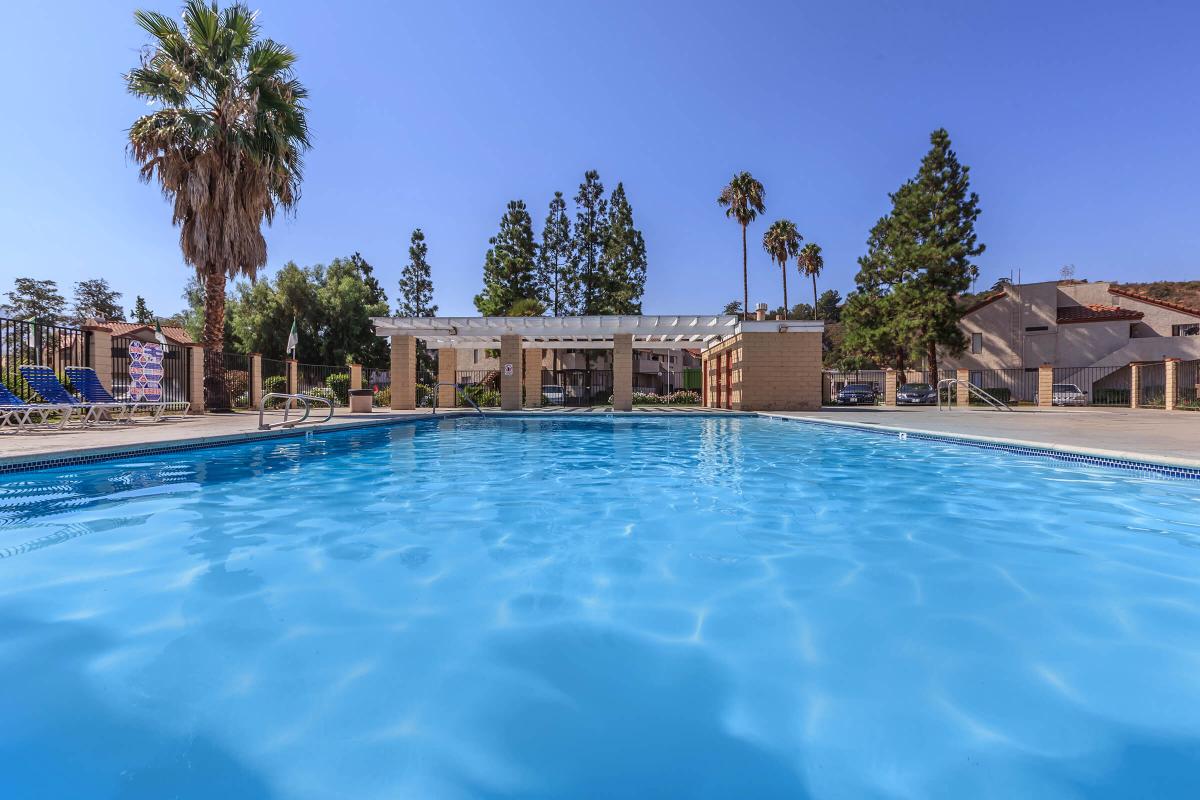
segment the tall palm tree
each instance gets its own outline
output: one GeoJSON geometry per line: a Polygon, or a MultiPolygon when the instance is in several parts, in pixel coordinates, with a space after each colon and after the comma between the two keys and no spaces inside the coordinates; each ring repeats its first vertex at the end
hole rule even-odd
{"type": "Polygon", "coordinates": [[[798,266],[801,275],[812,276],[814,302],[813,307],[813,318],[816,319],[817,309],[817,284],[816,280],[823,270],[823,259],[820,246],[810,241],[799,251],[798,266]]]}
{"type": "Polygon", "coordinates": [[[182,26],[160,13],[136,11],[136,23],[152,37],[137,66],[125,75],[128,90],[158,108],[136,120],[129,130],[129,151],[140,166],[140,178],[147,183],[156,180],[173,204],[172,223],[180,226],[180,243],[185,262],[193,267],[204,292],[204,385],[206,404],[229,407],[224,386],[223,341],[227,278],[254,275],[266,263],[267,251],[261,224],[271,223],[277,210],[290,211],[299,199],[303,153],[310,147],[304,100],[308,93],[292,74],[296,56],[285,46],[260,36],[254,13],[239,2],[220,11],[216,3],[188,0],[183,9],[182,26]]]}
{"type": "Polygon", "coordinates": [[[742,228],[743,260],[743,314],[748,310],[748,279],[747,226],[756,219],[757,215],[765,211],[763,185],[748,172],[743,171],[735,175],[721,192],[717,200],[718,204],[726,209],[726,216],[735,219],[742,228]]]}
{"type": "Polygon", "coordinates": [[[783,300],[784,318],[787,318],[789,308],[788,304],[786,280],[787,267],[790,260],[798,255],[802,238],[795,224],[791,220],[782,219],[774,222],[763,235],[763,249],[768,253],[774,263],[779,264],[782,273],[783,283],[783,300]]]}

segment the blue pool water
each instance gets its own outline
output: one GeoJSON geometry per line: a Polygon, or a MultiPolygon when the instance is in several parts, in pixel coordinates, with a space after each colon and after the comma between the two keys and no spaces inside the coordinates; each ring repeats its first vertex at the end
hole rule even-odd
{"type": "Polygon", "coordinates": [[[452,419],[0,476],[0,798],[969,798],[1200,797],[1200,483],[770,419],[690,417],[661,419],[452,419]]]}

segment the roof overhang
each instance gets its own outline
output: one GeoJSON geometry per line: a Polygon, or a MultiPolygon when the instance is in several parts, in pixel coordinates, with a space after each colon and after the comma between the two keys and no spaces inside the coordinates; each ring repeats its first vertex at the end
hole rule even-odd
{"type": "Polygon", "coordinates": [[[467,349],[499,347],[502,335],[519,335],[526,349],[610,349],[615,334],[631,334],[635,348],[650,349],[702,348],[741,332],[822,332],[825,326],[821,320],[755,321],[739,321],[735,315],[657,315],[653,316],[614,315],[610,316],[542,317],[379,317],[371,318],[378,336],[410,335],[425,341],[429,347],[463,348],[467,349]]]}

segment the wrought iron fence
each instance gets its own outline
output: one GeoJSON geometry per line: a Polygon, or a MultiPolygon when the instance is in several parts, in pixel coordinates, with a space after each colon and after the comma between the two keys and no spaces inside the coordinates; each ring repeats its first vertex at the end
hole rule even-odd
{"type": "Polygon", "coordinates": [[[1162,361],[1155,363],[1147,363],[1139,365],[1139,406],[1149,408],[1165,408],[1166,388],[1166,380],[1165,365],[1162,361]]]}
{"type": "Polygon", "coordinates": [[[391,384],[390,367],[370,367],[364,366],[362,372],[362,386],[355,388],[372,389],[373,405],[377,407],[390,407],[390,396],[391,384]]]}
{"type": "MultiPolygon", "coordinates": [[[[1076,387],[1083,396],[1083,402],[1095,406],[1124,407],[1130,406],[1131,394],[1131,374],[1129,366],[1057,367],[1053,369],[1053,382],[1055,386],[1076,387]]],[[[1066,393],[1058,392],[1062,396],[1070,397],[1069,388],[1066,393]]]]}
{"type": "Polygon", "coordinates": [[[835,402],[839,391],[851,384],[867,384],[874,389],[879,400],[883,400],[886,374],[886,370],[856,370],[854,371],[827,371],[823,373],[822,390],[822,401],[826,404],[835,402]]]}
{"type": "Polygon", "coordinates": [[[574,407],[585,407],[595,405],[608,405],[612,394],[612,371],[601,369],[568,369],[552,370],[542,369],[542,390],[543,402],[549,405],[558,405],[574,407]]]}
{"type": "Polygon", "coordinates": [[[496,370],[457,370],[455,380],[462,393],[455,392],[455,406],[468,406],[461,395],[465,394],[478,405],[496,407],[500,406],[500,372],[496,370]]]}
{"type": "Polygon", "coordinates": [[[350,370],[349,366],[321,365],[297,363],[297,391],[302,394],[322,397],[339,406],[348,406],[350,383],[350,370]]]}
{"type": "MultiPolygon", "coordinates": [[[[173,403],[189,402],[191,385],[191,368],[192,348],[167,343],[162,345],[163,353],[163,375],[161,383],[163,401],[173,403]]],[[[132,383],[130,368],[131,359],[130,345],[135,342],[143,344],[142,340],[127,336],[118,336],[111,339],[112,381],[112,393],[117,400],[128,400],[132,383]]]]}
{"type": "MultiPolygon", "coordinates": [[[[287,393],[289,389],[288,384],[288,367],[286,361],[264,357],[260,359],[262,375],[255,376],[256,380],[260,381],[260,389],[263,396],[269,393],[287,393]]],[[[277,401],[269,401],[269,407],[277,407],[282,404],[277,401]]]]}
{"type": "MultiPolygon", "coordinates": [[[[1026,403],[1035,403],[1038,391],[1038,370],[1034,368],[1006,368],[987,370],[969,370],[969,379],[971,383],[1002,402],[1011,404],[1026,403]]],[[[972,396],[971,403],[982,404],[984,400],[972,396]]]]}
{"type": "Polygon", "coordinates": [[[89,366],[91,359],[91,332],[67,326],[0,318],[0,382],[24,401],[38,400],[37,396],[21,376],[18,368],[22,365],[50,366],[66,382],[64,370],[68,366],[89,366]]]}
{"type": "Polygon", "coordinates": [[[1200,360],[1180,361],[1176,366],[1176,385],[1175,408],[1182,410],[1200,410],[1200,360]]]}

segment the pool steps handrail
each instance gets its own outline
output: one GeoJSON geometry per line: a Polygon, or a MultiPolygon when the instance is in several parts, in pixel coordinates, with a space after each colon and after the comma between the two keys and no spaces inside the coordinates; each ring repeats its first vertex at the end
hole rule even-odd
{"type": "MultiPolygon", "coordinates": [[[[1014,411],[1010,406],[989,393],[968,381],[955,378],[946,378],[938,381],[937,388],[937,406],[939,411],[943,409],[942,400],[942,389],[947,388],[946,410],[953,410],[953,401],[948,390],[952,387],[961,385],[966,387],[968,395],[972,394],[979,398],[996,410],[1007,411],[1014,411]]],[[[956,401],[961,404],[961,400],[956,401]]]]}
{"type": "Polygon", "coordinates": [[[434,384],[432,393],[433,397],[432,404],[432,413],[437,414],[438,389],[443,386],[453,386],[456,392],[461,397],[480,414],[483,415],[481,408],[464,392],[459,384],[450,382],[440,382],[434,384]]]}
{"type": "Polygon", "coordinates": [[[326,417],[315,422],[315,424],[322,424],[332,419],[334,409],[331,401],[327,398],[296,393],[279,393],[274,392],[264,394],[259,403],[259,430],[269,430],[275,428],[291,428],[301,424],[307,420],[310,415],[312,402],[324,403],[328,410],[326,417]],[[275,423],[264,424],[264,415],[266,403],[271,399],[284,399],[284,421],[275,423]],[[298,402],[304,406],[303,415],[298,419],[289,421],[288,416],[292,401],[298,402]]]}

